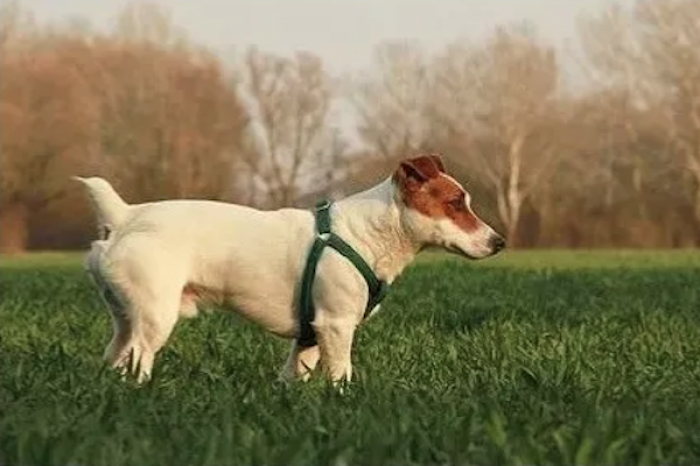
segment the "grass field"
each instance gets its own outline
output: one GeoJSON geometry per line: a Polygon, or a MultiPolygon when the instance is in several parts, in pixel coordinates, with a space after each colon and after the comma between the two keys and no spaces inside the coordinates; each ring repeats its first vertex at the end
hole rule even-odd
{"type": "Polygon", "coordinates": [[[354,356],[357,379],[341,396],[321,381],[284,386],[274,382],[288,345],[234,316],[221,313],[182,323],[157,362],[153,381],[139,390],[102,367],[100,355],[110,335],[108,316],[73,255],[48,255],[2,262],[0,421],[0,463],[4,465],[269,465],[325,464],[390,465],[433,464],[546,464],[565,465],[700,464],[700,252],[512,252],[488,262],[469,263],[432,255],[421,260],[396,283],[381,313],[358,332],[354,356]]]}

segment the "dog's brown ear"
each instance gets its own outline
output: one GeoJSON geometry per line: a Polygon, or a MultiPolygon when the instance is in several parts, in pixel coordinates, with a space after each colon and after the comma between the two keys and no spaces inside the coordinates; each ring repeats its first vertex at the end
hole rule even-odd
{"type": "Polygon", "coordinates": [[[400,165],[395,175],[397,180],[402,185],[409,183],[423,183],[440,175],[444,170],[444,166],[440,157],[436,155],[425,155],[403,161],[400,165]]]}
{"type": "Polygon", "coordinates": [[[446,173],[446,171],[442,158],[439,154],[431,154],[427,156],[435,163],[435,164],[440,172],[445,173],[446,173]]]}

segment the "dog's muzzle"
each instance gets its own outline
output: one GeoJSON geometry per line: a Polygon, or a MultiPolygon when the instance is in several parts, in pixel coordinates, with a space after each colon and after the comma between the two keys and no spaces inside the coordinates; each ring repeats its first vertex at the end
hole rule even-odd
{"type": "Polygon", "coordinates": [[[498,234],[494,234],[489,240],[489,246],[491,250],[491,254],[494,255],[506,247],[506,241],[502,236],[498,234]]]}

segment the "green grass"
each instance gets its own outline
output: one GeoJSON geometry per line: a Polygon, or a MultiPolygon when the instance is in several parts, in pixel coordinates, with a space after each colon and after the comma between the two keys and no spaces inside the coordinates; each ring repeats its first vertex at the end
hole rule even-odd
{"type": "Polygon", "coordinates": [[[539,252],[511,253],[477,264],[431,255],[419,261],[395,285],[382,311],[358,332],[354,355],[357,380],[341,395],[320,381],[284,386],[273,382],[286,354],[287,344],[232,315],[220,313],[181,323],[158,360],[153,382],[138,390],[101,366],[100,355],[110,335],[109,321],[76,256],[38,256],[2,261],[0,417],[0,465],[195,465],[254,464],[277,465],[318,464],[557,464],[699,464],[700,458],[700,254],[696,252],[539,252]]]}
{"type": "Polygon", "coordinates": [[[82,252],[31,252],[33,253],[5,256],[0,256],[0,270],[5,271],[10,271],[16,269],[44,269],[62,267],[78,267],[86,254],[82,252]]]}

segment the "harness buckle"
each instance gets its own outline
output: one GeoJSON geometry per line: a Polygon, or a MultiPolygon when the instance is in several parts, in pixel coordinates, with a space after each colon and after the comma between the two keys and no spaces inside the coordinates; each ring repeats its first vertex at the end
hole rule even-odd
{"type": "Polygon", "coordinates": [[[331,204],[330,200],[326,199],[325,199],[317,203],[316,208],[317,210],[321,210],[330,208],[331,204]]]}

